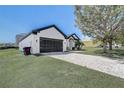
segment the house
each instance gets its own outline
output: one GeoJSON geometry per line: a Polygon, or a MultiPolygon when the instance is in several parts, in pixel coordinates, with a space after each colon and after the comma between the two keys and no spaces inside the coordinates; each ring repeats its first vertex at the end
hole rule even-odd
{"type": "Polygon", "coordinates": [[[62,52],[75,49],[76,48],[75,43],[75,41],[81,40],[80,39],[75,33],[68,36],[61,31],[56,25],[51,25],[46,27],[36,29],[31,32],[21,39],[19,43],[19,49],[22,50],[23,50],[24,47],[31,47],[31,53],[33,54],[37,53],[50,52],[62,52]]]}
{"type": "Polygon", "coordinates": [[[21,40],[28,34],[26,33],[20,33],[22,34],[17,34],[16,37],[16,45],[18,45],[21,40]]]}

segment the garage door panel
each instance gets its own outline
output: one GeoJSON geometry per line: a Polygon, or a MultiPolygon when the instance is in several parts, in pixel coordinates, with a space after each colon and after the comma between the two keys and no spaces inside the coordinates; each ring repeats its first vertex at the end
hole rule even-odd
{"type": "Polygon", "coordinates": [[[48,38],[42,38],[41,36],[40,41],[40,52],[56,52],[63,51],[63,40],[54,39],[48,38]]]}

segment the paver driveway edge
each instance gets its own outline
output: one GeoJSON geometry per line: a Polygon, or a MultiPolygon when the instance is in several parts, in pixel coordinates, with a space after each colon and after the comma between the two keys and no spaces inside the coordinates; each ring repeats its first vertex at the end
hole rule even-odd
{"type": "MultiPolygon", "coordinates": [[[[76,64],[82,66],[84,66],[91,69],[99,71],[115,76],[122,78],[124,78],[124,64],[122,64],[118,61],[120,60],[115,60],[103,57],[97,56],[88,55],[73,53],[69,53],[65,54],[61,53],[57,54],[59,53],[56,53],[52,54],[45,54],[48,56],[59,59],[64,60],[68,62],[76,64]]],[[[123,59],[122,61],[124,61],[123,59]]]]}

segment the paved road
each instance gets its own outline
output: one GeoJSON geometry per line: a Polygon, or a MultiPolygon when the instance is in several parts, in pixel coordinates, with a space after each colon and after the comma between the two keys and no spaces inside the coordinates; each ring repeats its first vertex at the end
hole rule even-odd
{"type": "Polygon", "coordinates": [[[115,60],[103,57],[97,56],[87,55],[75,53],[53,53],[49,54],[45,54],[51,57],[67,61],[68,62],[83,66],[84,66],[88,68],[96,70],[112,75],[119,77],[124,78],[124,60],[115,60]]]}

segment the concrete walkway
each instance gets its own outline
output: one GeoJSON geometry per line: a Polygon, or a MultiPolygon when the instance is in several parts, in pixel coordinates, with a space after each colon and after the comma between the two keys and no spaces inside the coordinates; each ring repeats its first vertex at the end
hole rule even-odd
{"type": "Polygon", "coordinates": [[[124,78],[124,60],[115,60],[103,57],[97,56],[87,55],[75,53],[53,53],[49,54],[45,54],[51,57],[67,61],[68,62],[83,66],[84,66],[88,68],[96,70],[112,75],[119,77],[124,78]]]}

